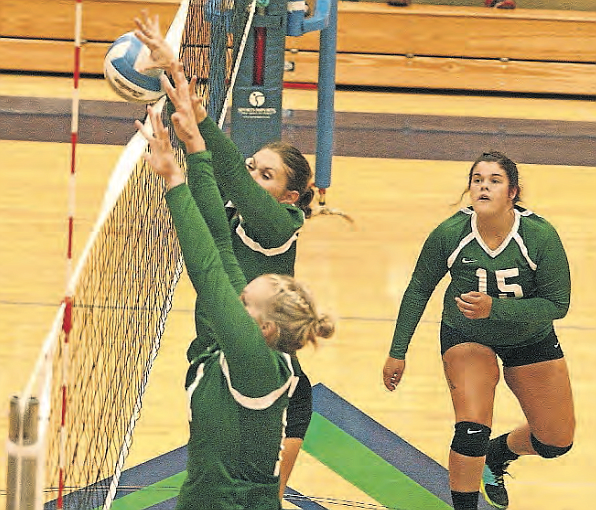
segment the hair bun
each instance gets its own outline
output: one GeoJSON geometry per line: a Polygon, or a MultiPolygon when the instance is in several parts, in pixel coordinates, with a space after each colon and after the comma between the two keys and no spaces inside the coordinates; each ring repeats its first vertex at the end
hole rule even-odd
{"type": "Polygon", "coordinates": [[[327,314],[323,314],[319,316],[318,321],[316,327],[316,336],[324,338],[330,338],[334,334],[335,330],[335,323],[327,314]]]}

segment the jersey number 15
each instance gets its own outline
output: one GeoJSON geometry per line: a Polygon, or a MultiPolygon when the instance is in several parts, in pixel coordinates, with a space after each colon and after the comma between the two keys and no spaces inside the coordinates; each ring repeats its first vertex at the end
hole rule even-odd
{"type": "MultiPolygon", "coordinates": [[[[502,293],[498,297],[507,297],[509,293],[513,293],[515,298],[519,298],[523,297],[523,291],[521,286],[517,284],[510,284],[506,283],[506,278],[518,277],[519,273],[519,268],[511,268],[509,269],[495,270],[495,275],[498,289],[502,293]]],[[[487,281],[487,270],[483,268],[478,268],[476,272],[479,281],[478,288],[479,292],[486,293],[488,288],[487,281]]]]}

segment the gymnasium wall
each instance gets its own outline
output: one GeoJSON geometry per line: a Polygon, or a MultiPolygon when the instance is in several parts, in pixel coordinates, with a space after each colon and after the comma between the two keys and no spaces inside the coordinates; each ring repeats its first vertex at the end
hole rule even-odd
{"type": "MultiPolygon", "coordinates": [[[[12,71],[54,73],[72,73],[74,49],[75,13],[75,0],[35,0],[31,1],[13,0],[0,0],[0,71],[12,71]]],[[[103,60],[108,47],[117,37],[135,28],[133,20],[145,7],[153,14],[159,14],[163,30],[167,29],[174,17],[179,5],[179,0],[82,0],[82,25],[81,72],[85,74],[103,74],[103,60]]]]}
{"type": "MultiPolygon", "coordinates": [[[[572,11],[596,11],[596,2],[593,0],[515,0],[517,7],[525,9],[569,10],[572,11]]],[[[479,6],[484,5],[484,0],[412,0],[414,4],[423,5],[440,5],[463,6],[479,6]]],[[[386,3],[385,0],[365,0],[382,3],[386,3]]]]}
{"type": "MultiPolygon", "coordinates": [[[[345,87],[382,87],[465,90],[537,94],[596,95],[596,0],[517,0],[519,8],[512,10],[484,8],[484,0],[417,0],[409,7],[392,7],[381,1],[338,1],[337,85],[345,87]]],[[[0,72],[72,73],[75,0],[36,0],[30,3],[19,0],[1,0],[0,5],[0,72]]],[[[123,33],[132,29],[132,19],[143,7],[160,16],[163,28],[167,27],[175,15],[180,0],[83,0],[83,42],[81,56],[81,70],[84,75],[101,75],[104,54],[113,40],[123,33]]],[[[318,54],[319,32],[286,38],[286,83],[316,84],[318,77],[318,54]]]]}
{"type": "MultiPolygon", "coordinates": [[[[541,2],[542,6],[554,4],[559,8],[518,8],[511,10],[486,8],[483,0],[474,0],[474,5],[463,5],[461,0],[455,5],[445,5],[449,0],[413,0],[412,6],[393,7],[384,2],[339,1],[336,75],[338,84],[349,87],[389,87],[562,95],[596,95],[596,11],[563,9],[563,2],[541,2]]],[[[298,38],[286,38],[287,81],[311,83],[316,82],[318,69],[318,35],[310,33],[298,38]]],[[[531,0],[518,0],[519,6],[531,0]]],[[[591,7],[596,9],[596,2],[590,0],[591,7]]]]}

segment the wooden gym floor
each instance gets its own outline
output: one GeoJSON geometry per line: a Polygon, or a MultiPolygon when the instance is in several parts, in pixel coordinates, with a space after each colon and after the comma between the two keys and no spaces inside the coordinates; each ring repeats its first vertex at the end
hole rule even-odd
{"type": "MultiPolygon", "coordinates": [[[[410,348],[407,373],[398,391],[390,395],[382,386],[380,372],[388,351],[399,301],[425,237],[436,224],[453,212],[465,184],[470,162],[479,152],[496,147],[519,161],[525,205],[549,219],[559,231],[570,259],[573,282],[572,309],[556,326],[569,362],[576,403],[578,424],[575,447],[566,457],[552,461],[526,457],[512,467],[514,478],[508,479],[512,510],[573,510],[592,508],[596,497],[596,478],[592,470],[596,453],[594,401],[596,397],[596,350],[593,345],[596,329],[594,289],[596,272],[596,164],[590,161],[595,148],[596,105],[591,100],[393,92],[338,92],[336,96],[338,130],[328,206],[347,212],[355,221],[354,226],[338,216],[319,216],[307,222],[300,244],[297,275],[311,285],[320,305],[338,316],[338,335],[299,355],[312,381],[330,390],[373,421],[442,466],[446,466],[453,421],[450,400],[442,374],[437,335],[441,298],[440,290],[434,294],[410,348]]],[[[0,400],[0,437],[6,438],[9,396],[22,390],[64,292],[69,144],[51,139],[43,125],[57,120],[13,107],[17,104],[46,109],[46,100],[71,99],[71,79],[57,77],[2,75],[0,81],[0,147],[2,151],[0,215],[0,400]]],[[[183,382],[186,366],[184,353],[192,332],[193,292],[184,275],[176,292],[175,301],[149,385],[128,464],[130,469],[184,446],[187,436],[183,382]]],[[[122,148],[91,129],[78,150],[75,228],[75,257],[81,249],[95,219],[110,172],[122,148]]],[[[393,506],[381,497],[373,497],[365,484],[340,473],[315,455],[303,451],[289,486],[325,508],[393,506]]],[[[308,143],[316,107],[316,91],[286,90],[283,107],[290,113],[286,137],[308,143]],[[309,136],[291,123],[293,118],[307,118],[311,124],[309,136]]],[[[494,434],[505,432],[521,421],[520,409],[503,384],[497,396],[494,434]]],[[[84,79],[80,86],[81,99],[102,109],[100,101],[117,101],[102,80],[84,79]]],[[[4,505],[6,454],[0,456],[0,505],[4,505]]],[[[61,136],[68,141],[69,119],[61,136]]],[[[304,506],[290,499],[284,507],[304,506]]],[[[337,458],[351,455],[338,449],[337,458]]]]}

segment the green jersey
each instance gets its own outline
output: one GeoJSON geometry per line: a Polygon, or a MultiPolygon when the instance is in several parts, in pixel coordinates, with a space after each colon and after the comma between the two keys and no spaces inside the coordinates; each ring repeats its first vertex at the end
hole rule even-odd
{"type": "Polygon", "coordinates": [[[527,345],[537,342],[551,332],[554,320],[565,316],[569,308],[571,287],[568,261],[561,241],[556,231],[548,221],[530,211],[516,206],[514,224],[508,236],[495,251],[490,249],[479,235],[476,224],[477,217],[472,208],[462,209],[437,227],[427,239],[422,249],[410,282],[404,294],[396,323],[390,356],[397,359],[404,359],[410,341],[430,297],[439,281],[449,272],[451,279],[444,296],[442,321],[475,342],[490,346],[504,346],[527,345]],[[480,291],[492,297],[491,315],[485,319],[468,319],[458,309],[454,298],[470,291],[480,291]]]}
{"type": "MultiPolygon", "coordinates": [[[[187,376],[190,427],[188,473],[178,498],[177,509],[229,510],[234,509],[276,510],[280,508],[279,495],[279,467],[281,446],[285,431],[285,415],[289,397],[298,381],[291,356],[268,348],[258,325],[247,312],[238,297],[238,289],[244,286],[242,274],[234,263],[233,252],[224,248],[229,243],[224,234],[227,229],[215,230],[215,241],[206,223],[217,219],[217,211],[210,211],[208,203],[203,204],[204,218],[186,185],[182,184],[168,191],[166,198],[176,229],[190,279],[200,299],[197,312],[207,319],[217,341],[194,358],[187,376]]],[[[209,166],[208,157],[200,154],[189,156],[193,164],[209,166]]],[[[222,205],[211,203],[213,209],[222,205]]]]}
{"type": "MultiPolygon", "coordinates": [[[[214,178],[212,164],[212,157],[209,151],[198,152],[186,156],[188,179],[188,184],[195,202],[199,209],[211,233],[232,284],[239,295],[246,284],[246,280],[234,254],[229,227],[224,211],[223,202],[214,178]]],[[[196,338],[191,342],[187,351],[187,358],[190,363],[207,348],[212,344],[217,342],[216,336],[211,324],[210,318],[203,313],[202,304],[203,297],[199,293],[195,302],[195,324],[196,338]]]]}
{"type": "MultiPolygon", "coordinates": [[[[226,136],[210,118],[206,118],[198,126],[205,140],[207,149],[213,154],[213,168],[221,196],[227,203],[226,207],[229,224],[227,233],[231,236],[233,251],[248,283],[262,274],[274,273],[294,276],[297,239],[305,220],[304,211],[293,205],[280,203],[254,180],[245,166],[245,159],[231,139],[226,136]]],[[[301,372],[301,382],[289,405],[287,416],[287,432],[289,436],[303,438],[311,416],[312,398],[310,382],[301,372]]],[[[188,359],[192,361],[213,339],[207,320],[199,314],[200,295],[197,299],[196,313],[197,337],[191,344],[187,352],[188,359]]],[[[204,180],[200,166],[193,165],[188,163],[188,183],[200,209],[205,210],[198,201],[217,202],[215,197],[207,199],[205,191],[197,189],[204,180]]],[[[300,371],[298,361],[294,357],[295,370],[300,371]]]]}
{"type": "MultiPolygon", "coordinates": [[[[233,253],[247,282],[263,274],[285,274],[293,276],[296,254],[296,241],[304,222],[304,211],[293,205],[281,204],[256,182],[247,171],[243,157],[233,142],[219,128],[211,118],[207,118],[198,125],[209,151],[187,155],[187,168],[188,182],[192,195],[203,214],[217,203],[228,202],[227,238],[231,237],[233,253]],[[213,166],[200,164],[205,157],[213,166]],[[214,186],[213,175],[219,186],[214,186]]],[[[200,294],[195,305],[195,321],[197,336],[187,350],[187,357],[190,362],[214,341],[214,335],[208,325],[208,319],[200,314],[200,294]]],[[[210,220],[222,231],[219,215],[210,220]]],[[[209,226],[213,231],[213,225],[207,216],[209,226]]],[[[236,286],[239,292],[243,289],[236,286]]]]}
{"type": "MultiPolygon", "coordinates": [[[[248,282],[263,274],[284,274],[293,276],[296,256],[296,241],[305,219],[303,211],[294,205],[280,203],[254,180],[246,169],[245,160],[235,144],[219,128],[211,118],[207,117],[199,126],[200,131],[205,140],[207,148],[213,155],[213,167],[218,186],[228,207],[234,252],[248,282]]],[[[189,172],[189,184],[194,178],[189,172]]]]}

